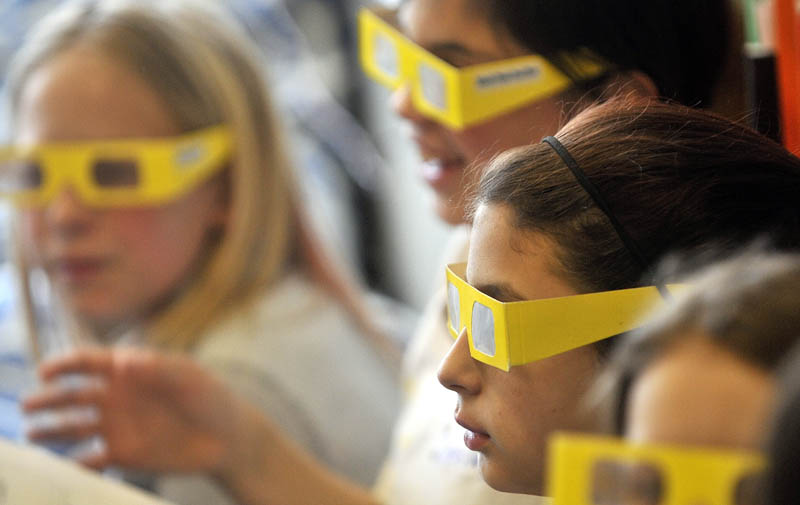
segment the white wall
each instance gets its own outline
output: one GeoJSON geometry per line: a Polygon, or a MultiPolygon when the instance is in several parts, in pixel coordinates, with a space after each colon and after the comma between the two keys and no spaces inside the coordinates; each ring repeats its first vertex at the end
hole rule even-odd
{"type": "Polygon", "coordinates": [[[419,159],[416,148],[410,140],[406,125],[394,116],[389,107],[389,91],[369,81],[364,87],[368,126],[386,159],[386,167],[380,172],[379,196],[378,200],[383,248],[385,252],[384,262],[385,282],[402,300],[417,308],[422,308],[433,289],[444,283],[444,275],[440,264],[442,253],[450,228],[440,221],[434,211],[433,193],[424,183],[419,174],[419,159]]]}

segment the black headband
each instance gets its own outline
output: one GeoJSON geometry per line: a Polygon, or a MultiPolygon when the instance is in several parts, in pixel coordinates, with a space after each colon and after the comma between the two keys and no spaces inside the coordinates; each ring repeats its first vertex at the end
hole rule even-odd
{"type": "MultiPolygon", "coordinates": [[[[638,263],[643,271],[649,269],[650,263],[639,246],[628,233],[613,213],[597,188],[588,178],[575,160],[557,138],[553,136],[545,136],[541,142],[550,145],[570,170],[578,182],[592,199],[597,207],[604,213],[624,245],[631,255],[638,263]]],[[[665,299],[669,299],[669,293],[662,284],[657,284],[657,288],[665,299]]]]}

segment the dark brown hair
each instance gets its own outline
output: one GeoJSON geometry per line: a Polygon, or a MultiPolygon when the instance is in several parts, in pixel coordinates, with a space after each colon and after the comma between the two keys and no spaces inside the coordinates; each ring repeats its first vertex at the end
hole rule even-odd
{"type": "Polygon", "coordinates": [[[497,30],[508,35],[532,52],[541,54],[568,75],[581,87],[586,88],[572,69],[570,55],[587,50],[614,72],[639,71],[650,77],[663,96],[690,106],[709,107],[714,89],[732,52],[739,58],[741,44],[735,42],[737,37],[732,7],[729,0],[618,0],[611,2],[600,0],[472,0],[473,7],[482,9],[497,30]]]}
{"type": "Polygon", "coordinates": [[[512,150],[496,158],[481,181],[475,204],[504,204],[515,210],[517,228],[542,232],[554,240],[560,249],[558,271],[579,291],[588,292],[626,288],[653,282],[652,270],[667,253],[690,255],[710,250],[716,251],[715,257],[742,247],[757,236],[767,236],[777,249],[793,249],[800,246],[800,160],[757,132],[716,115],[681,106],[652,102],[614,100],[583,111],[556,134],[592,185],[596,187],[611,212],[645,256],[644,265],[634,259],[605,215],[550,145],[543,143],[512,150]]]}

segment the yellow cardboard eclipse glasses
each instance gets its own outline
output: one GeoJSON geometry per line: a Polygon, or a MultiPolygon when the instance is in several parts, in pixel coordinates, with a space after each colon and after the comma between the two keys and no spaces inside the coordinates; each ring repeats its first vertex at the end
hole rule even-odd
{"type": "Polygon", "coordinates": [[[179,197],[222,168],[231,156],[232,138],[227,126],[215,126],[172,138],[50,143],[28,147],[12,147],[0,149],[0,196],[7,197],[16,205],[25,207],[45,205],[68,183],[85,204],[93,206],[120,206],[157,205],[179,197]]]}
{"type": "MultiPolygon", "coordinates": [[[[512,110],[530,102],[553,95],[569,87],[573,82],[544,58],[537,55],[531,55],[460,68],[451,65],[412,42],[389,23],[367,8],[359,12],[359,39],[361,64],[368,76],[391,89],[395,89],[405,84],[409,85],[413,103],[418,111],[454,129],[460,129],[512,110]]],[[[574,56],[571,63],[576,72],[585,79],[599,76],[604,70],[603,66],[586,58],[574,56]]]]}
{"type": "MultiPolygon", "coordinates": [[[[511,367],[539,360],[637,328],[650,312],[665,302],[657,287],[653,286],[519,302],[501,302],[481,292],[465,281],[466,263],[448,265],[447,270],[447,299],[448,329],[455,339],[466,327],[471,355],[474,359],[506,371],[511,367]]],[[[670,290],[679,286],[671,285],[670,290]]]]}
{"type": "Polygon", "coordinates": [[[759,453],[745,451],[672,446],[631,444],[619,439],[581,435],[556,434],[551,438],[548,459],[548,491],[555,505],[672,505],[699,504],[728,505],[755,505],[763,503],[762,477],[766,459],[759,453]]]}

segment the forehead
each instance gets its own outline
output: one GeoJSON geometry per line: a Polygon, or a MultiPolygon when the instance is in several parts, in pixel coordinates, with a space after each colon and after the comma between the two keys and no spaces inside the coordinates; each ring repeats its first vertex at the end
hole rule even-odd
{"type": "Polygon", "coordinates": [[[480,205],[476,212],[471,235],[467,274],[468,282],[479,289],[483,286],[505,286],[517,293],[521,299],[530,300],[571,295],[577,293],[562,277],[556,274],[558,262],[558,246],[544,234],[527,230],[521,230],[514,226],[515,212],[509,205],[480,205]]]}
{"type": "Polygon", "coordinates": [[[706,334],[698,333],[673,346],[646,368],[633,385],[629,400],[627,434],[630,438],[640,441],[750,448],[757,448],[760,444],[764,425],[769,416],[774,395],[774,381],[769,373],[755,367],[710,341],[706,334]]]}
{"type": "MultiPolygon", "coordinates": [[[[476,60],[489,60],[524,54],[525,50],[506,37],[498,36],[502,32],[491,26],[487,18],[487,8],[482,8],[473,0],[406,0],[400,7],[398,17],[400,27],[405,34],[416,43],[434,52],[440,52],[441,48],[450,46],[465,50],[476,60]]],[[[439,54],[447,60],[450,54],[439,54]]]]}
{"type": "Polygon", "coordinates": [[[125,65],[99,51],[83,46],[76,46],[60,53],[34,70],[25,83],[20,99],[15,135],[18,141],[29,142],[156,136],[164,136],[178,133],[178,128],[162,98],[146,81],[125,65]]]}

